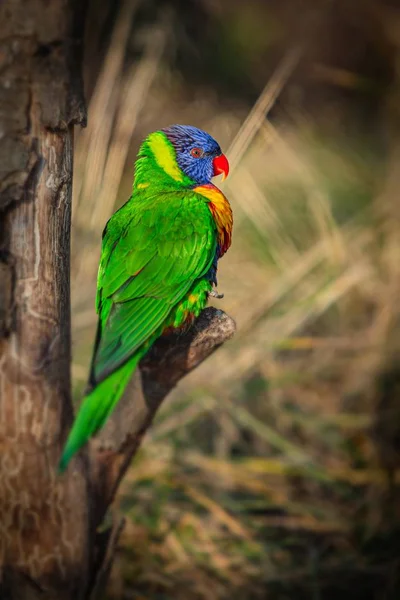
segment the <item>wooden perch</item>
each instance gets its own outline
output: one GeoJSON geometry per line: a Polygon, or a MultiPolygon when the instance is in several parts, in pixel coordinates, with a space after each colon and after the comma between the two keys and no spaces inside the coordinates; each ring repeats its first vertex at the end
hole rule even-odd
{"type": "MultiPolygon", "coordinates": [[[[180,379],[190,372],[226,341],[232,337],[235,331],[235,322],[222,311],[211,306],[203,311],[190,329],[184,334],[161,337],[142,362],[132,381],[111,417],[92,444],[91,461],[93,480],[93,501],[95,526],[100,525],[120,482],[140,444],[144,435],[163,400],[180,379]]],[[[122,529],[123,520],[117,518],[112,526],[98,537],[96,545],[97,559],[92,572],[92,583],[87,596],[93,599],[102,587],[107,576],[115,547],[122,529]]]]}
{"type": "Polygon", "coordinates": [[[96,503],[97,523],[100,523],[119,483],[162,401],[179,380],[197,366],[222,344],[233,336],[235,329],[235,322],[223,312],[210,306],[203,311],[190,329],[184,334],[176,335],[172,334],[159,339],[150,352],[141,363],[140,368],[111,417],[93,444],[92,460],[97,498],[96,503]]]}

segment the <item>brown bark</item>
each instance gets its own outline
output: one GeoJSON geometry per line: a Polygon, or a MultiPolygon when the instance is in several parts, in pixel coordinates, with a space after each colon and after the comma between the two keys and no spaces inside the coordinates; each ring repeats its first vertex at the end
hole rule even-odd
{"type": "Polygon", "coordinates": [[[206,309],[189,333],[160,340],[141,366],[143,386],[136,383],[128,392],[107,426],[93,446],[90,463],[85,451],[75,458],[64,477],[57,476],[56,469],[62,446],[73,417],[70,392],[69,240],[72,179],[73,124],[84,124],[85,115],[80,78],[81,59],[80,55],[85,2],[81,0],[9,0],[0,5],[0,294],[0,597],[12,600],[86,598],[95,593],[107,572],[120,528],[119,522],[102,534],[96,533],[121,479],[160,403],[176,382],[234,333],[234,322],[217,309],[206,309]]]}
{"type": "Polygon", "coordinates": [[[13,0],[0,4],[0,82],[1,130],[3,141],[0,145],[1,271],[0,409],[0,492],[2,595],[19,599],[35,597],[39,590],[48,591],[43,597],[66,598],[84,588],[89,557],[88,536],[88,500],[87,477],[83,466],[67,479],[57,479],[54,468],[72,412],[70,398],[69,231],[71,199],[73,124],[84,121],[85,114],[76,66],[79,60],[79,45],[84,3],[13,0]]]}

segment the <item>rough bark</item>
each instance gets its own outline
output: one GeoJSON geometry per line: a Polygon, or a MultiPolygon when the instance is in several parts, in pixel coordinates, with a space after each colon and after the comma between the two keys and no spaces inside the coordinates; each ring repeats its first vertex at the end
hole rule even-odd
{"type": "Polygon", "coordinates": [[[223,313],[212,308],[205,310],[188,334],[161,339],[141,365],[139,374],[98,440],[92,444],[90,461],[86,449],[74,459],[66,474],[61,477],[55,472],[60,453],[73,417],[70,388],[69,250],[73,144],[73,125],[86,122],[80,77],[82,32],[85,4],[84,0],[9,0],[0,4],[0,444],[0,597],[11,600],[50,599],[64,600],[94,597],[106,578],[121,525],[119,520],[108,530],[98,533],[98,529],[127,467],[162,400],[181,378],[234,334],[234,322],[223,313]]]}
{"type": "Polygon", "coordinates": [[[0,247],[1,331],[0,348],[0,561],[2,567],[2,596],[20,600],[33,597],[68,598],[85,588],[89,557],[88,534],[88,486],[84,464],[66,479],[56,478],[55,467],[72,413],[70,394],[69,240],[72,170],[73,123],[83,123],[85,114],[79,77],[80,47],[84,2],[35,0],[30,2],[14,0],[0,4],[0,196],[1,216],[0,247]]]}

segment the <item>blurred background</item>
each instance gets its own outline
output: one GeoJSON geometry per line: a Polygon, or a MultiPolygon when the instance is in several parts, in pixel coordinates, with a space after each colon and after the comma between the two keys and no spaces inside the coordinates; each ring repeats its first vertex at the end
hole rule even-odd
{"type": "Polygon", "coordinates": [[[161,409],[120,490],[116,505],[128,517],[105,598],[167,600],[277,599],[400,599],[400,319],[400,10],[398,2],[378,0],[115,0],[92,1],[89,8],[84,74],[89,113],[88,127],[76,134],[72,256],[73,376],[77,399],[85,385],[96,323],[94,300],[102,229],[110,216],[130,196],[135,155],[146,133],[173,123],[191,124],[206,129],[219,141],[231,164],[231,175],[221,187],[233,206],[235,222],[233,246],[219,265],[219,291],[226,295],[215,304],[237,320],[237,335],[176,388],[161,409]]]}

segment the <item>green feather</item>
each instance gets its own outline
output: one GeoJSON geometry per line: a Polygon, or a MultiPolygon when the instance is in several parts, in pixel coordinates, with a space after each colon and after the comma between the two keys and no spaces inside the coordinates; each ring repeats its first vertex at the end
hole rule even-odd
{"type": "Polygon", "coordinates": [[[64,472],[68,465],[73,455],[84,445],[86,441],[102,427],[113,410],[117,402],[121,396],[130,378],[142,355],[138,354],[130,359],[125,365],[115,372],[102,382],[84,398],[76,419],[70,432],[60,460],[58,469],[60,473],[64,472]]]}

